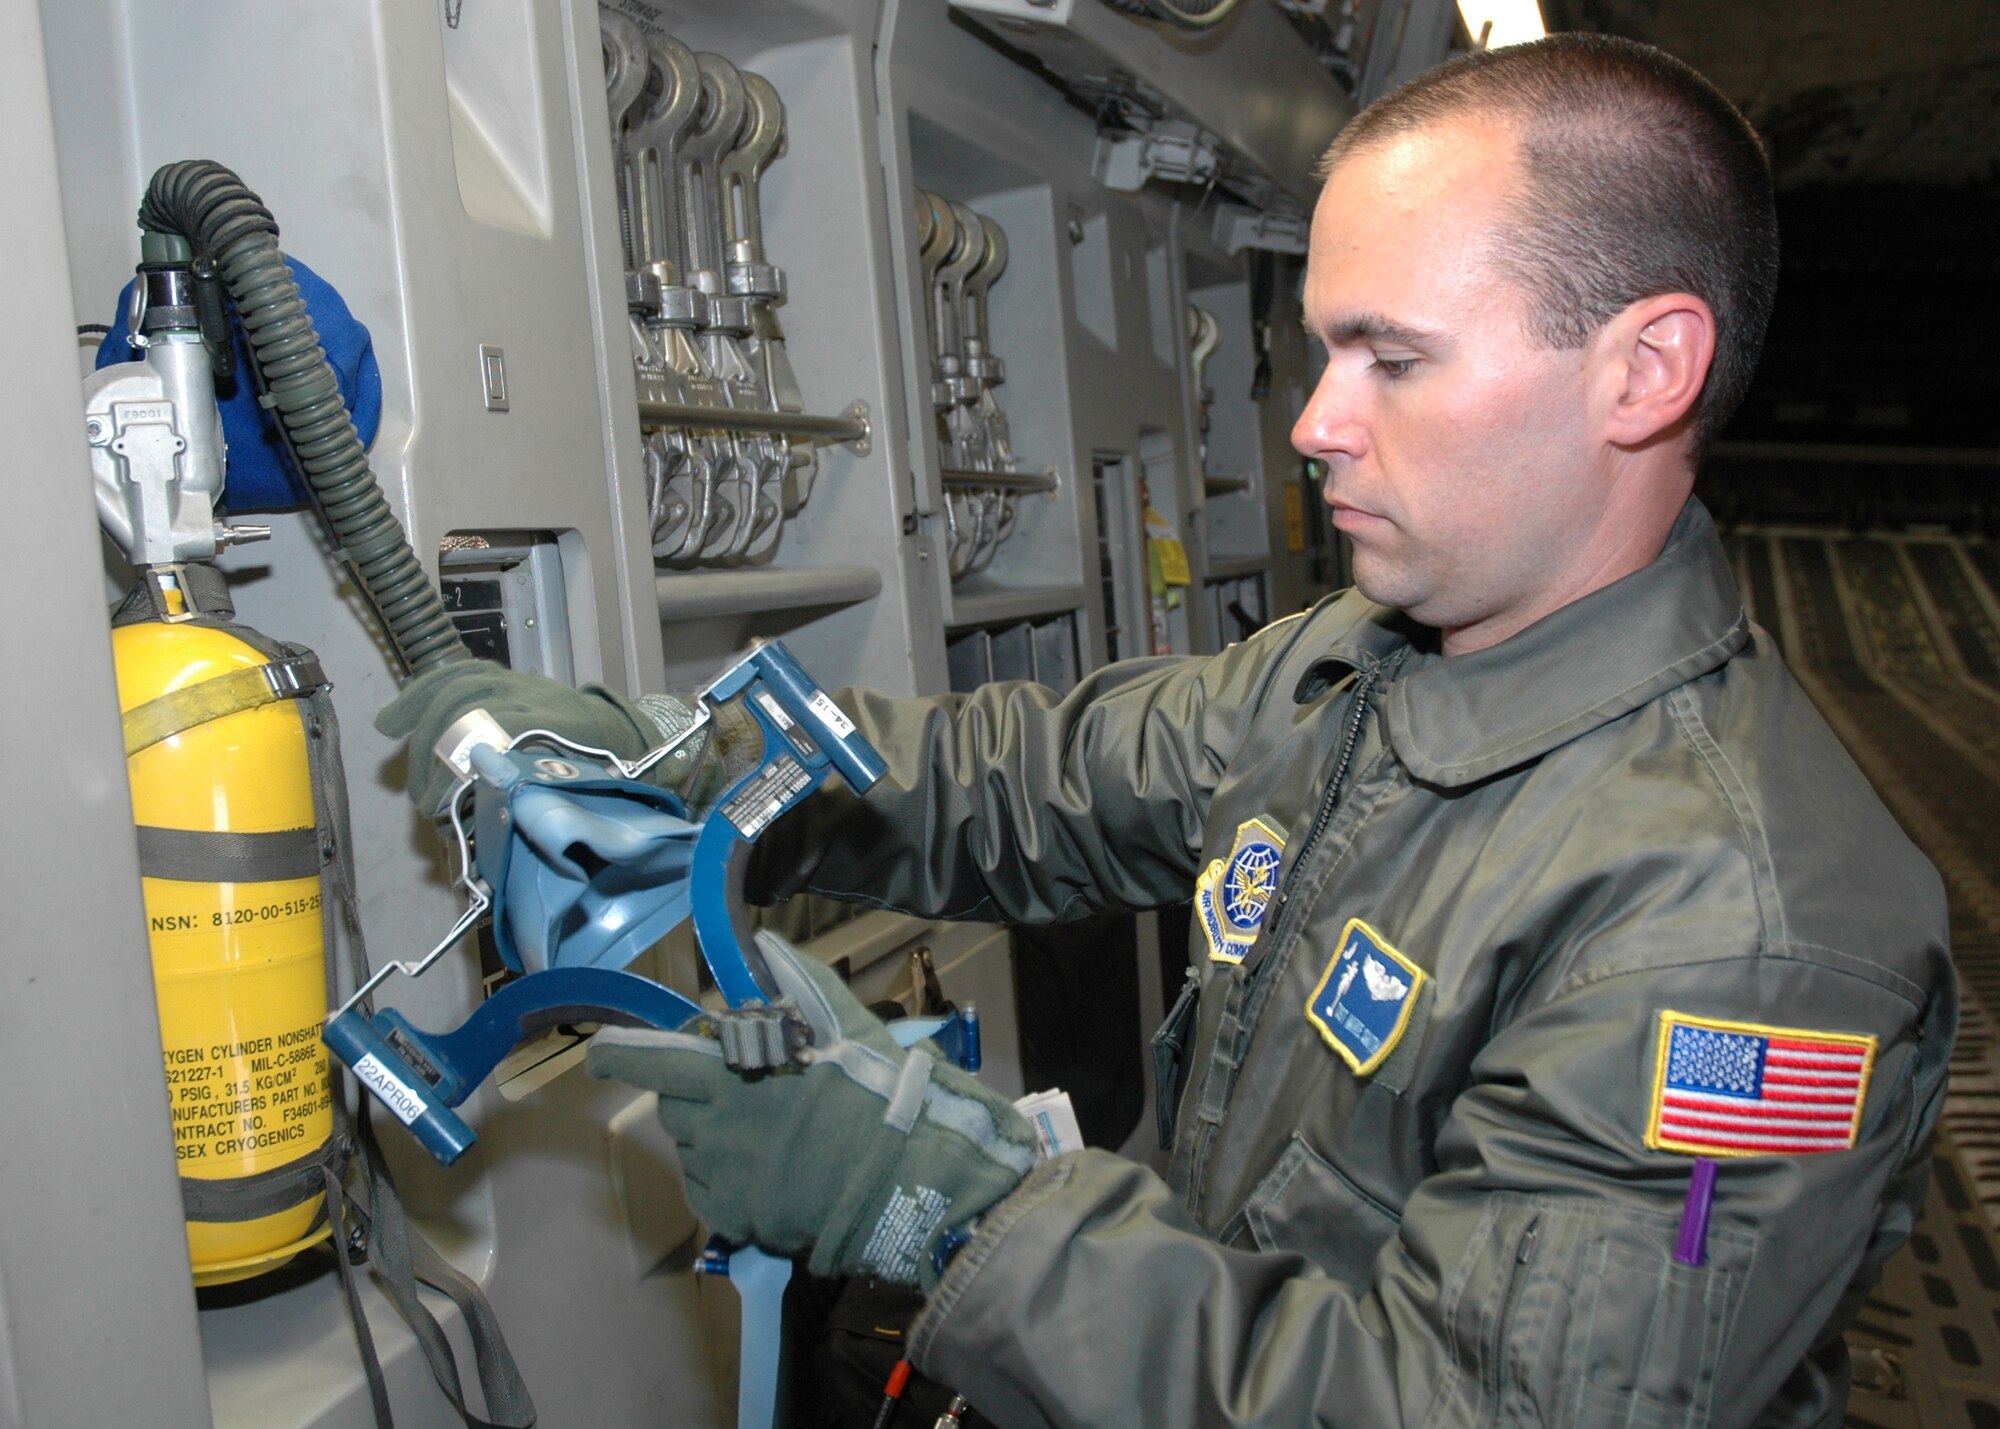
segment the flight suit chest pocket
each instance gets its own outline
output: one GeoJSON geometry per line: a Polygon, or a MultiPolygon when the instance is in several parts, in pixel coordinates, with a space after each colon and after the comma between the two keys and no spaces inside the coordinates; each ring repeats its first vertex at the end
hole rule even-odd
{"type": "Polygon", "coordinates": [[[1295,1132],[1277,1163],[1252,1192],[1240,1215],[1259,1250],[1287,1250],[1307,1256],[1330,1275],[1354,1285],[1368,1285],[1377,1251],[1397,1233],[1401,1217],[1359,1188],[1295,1132]]]}

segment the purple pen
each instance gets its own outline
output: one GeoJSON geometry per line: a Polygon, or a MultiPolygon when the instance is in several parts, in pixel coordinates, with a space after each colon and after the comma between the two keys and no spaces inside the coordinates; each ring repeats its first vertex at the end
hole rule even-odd
{"type": "Polygon", "coordinates": [[[1709,1157],[1697,1157],[1694,1162],[1673,1257],[1676,1263],[1691,1266],[1704,1265],[1707,1234],[1719,1164],[1709,1157]]]}

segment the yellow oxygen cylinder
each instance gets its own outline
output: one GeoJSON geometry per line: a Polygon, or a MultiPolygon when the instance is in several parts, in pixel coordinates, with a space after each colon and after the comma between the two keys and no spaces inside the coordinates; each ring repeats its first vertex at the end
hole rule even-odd
{"type": "Polygon", "coordinates": [[[280,676],[293,673],[229,629],[195,622],[155,621],[116,626],[113,642],[170,1103],[196,1285],[226,1284],[274,1269],[329,1235],[318,1165],[333,1134],[331,1083],[321,1028],[327,1013],[319,844],[304,710],[280,676]]]}

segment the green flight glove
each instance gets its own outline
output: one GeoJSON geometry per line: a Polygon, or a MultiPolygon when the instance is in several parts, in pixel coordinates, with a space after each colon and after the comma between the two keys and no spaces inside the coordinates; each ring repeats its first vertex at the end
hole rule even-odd
{"type": "Polygon", "coordinates": [[[700,1034],[605,1027],[589,1045],[588,1070],[660,1093],[660,1120],[678,1144],[690,1203],[710,1229],[728,1241],[790,1256],[810,1251],[809,1269],[823,1277],[863,1273],[888,1281],[931,1288],[937,1282],[934,1255],[946,1233],[964,1230],[1017,1186],[1036,1160],[1036,1141],[1030,1125],[1009,1103],[948,1062],[928,1042],[905,1052],[827,966],[764,930],[756,940],[786,1003],[811,1027],[812,1044],[775,1070],[739,1073],[726,1064],[716,1029],[735,1032],[728,1013],[696,1025],[700,1034]]]}
{"type": "MultiPolygon", "coordinates": [[[[518,735],[539,727],[581,744],[606,749],[630,761],[686,730],[696,718],[686,703],[667,695],[647,695],[634,701],[596,684],[577,689],[544,676],[513,671],[492,661],[480,660],[440,665],[413,680],[375,718],[375,728],[386,736],[409,738],[407,792],[414,805],[427,814],[437,815],[456,778],[433,750],[448,727],[473,708],[485,708],[509,734],[518,735]]],[[[697,779],[707,741],[697,737],[648,773],[652,781],[693,801],[697,779]]]]}

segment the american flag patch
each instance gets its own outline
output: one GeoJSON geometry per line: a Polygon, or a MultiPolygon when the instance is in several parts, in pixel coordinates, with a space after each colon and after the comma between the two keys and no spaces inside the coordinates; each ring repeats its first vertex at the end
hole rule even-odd
{"type": "Polygon", "coordinates": [[[1855,1145],[1877,1044],[1877,1038],[1705,1019],[1664,1011],[1660,1018],[1657,1063],[1646,1144],[1653,1149],[1714,1156],[1791,1155],[1844,1150],[1855,1145]]]}

